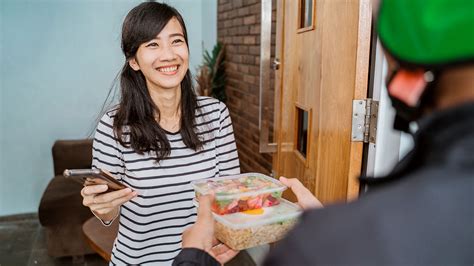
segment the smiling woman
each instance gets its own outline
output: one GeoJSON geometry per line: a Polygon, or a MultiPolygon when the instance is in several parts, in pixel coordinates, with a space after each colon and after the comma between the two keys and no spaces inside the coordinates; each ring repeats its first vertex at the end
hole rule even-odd
{"type": "Polygon", "coordinates": [[[165,4],[146,1],[131,10],[125,19],[122,30],[122,49],[125,56],[125,61],[120,77],[121,98],[119,104],[107,112],[100,121],[96,131],[93,147],[93,167],[107,170],[130,188],[106,193],[107,187],[97,186],[85,186],[81,193],[84,198],[83,203],[106,225],[120,215],[120,222],[118,235],[113,247],[111,262],[115,264],[150,264],[170,265],[181,249],[181,235],[185,228],[196,221],[196,211],[192,201],[195,194],[189,182],[194,180],[240,173],[239,163],[229,111],[224,104],[215,99],[207,97],[196,97],[189,68],[189,52],[186,28],[181,15],[173,8],[165,4]]]}

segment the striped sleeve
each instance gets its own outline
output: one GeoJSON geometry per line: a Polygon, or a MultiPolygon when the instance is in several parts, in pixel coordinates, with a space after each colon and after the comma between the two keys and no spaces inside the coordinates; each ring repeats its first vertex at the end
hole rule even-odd
{"type": "Polygon", "coordinates": [[[219,106],[220,110],[219,127],[219,131],[216,137],[216,145],[218,161],[219,173],[220,176],[239,174],[240,172],[239,160],[234,135],[230,114],[228,108],[221,102],[219,106]]]}
{"type": "MultiPolygon", "coordinates": [[[[124,172],[124,162],[121,150],[120,151],[118,142],[114,136],[113,129],[113,120],[107,112],[101,119],[96,130],[93,142],[93,152],[92,168],[107,170],[120,181],[122,180],[122,176],[124,172]]],[[[109,221],[104,221],[93,212],[92,212],[101,222],[105,226],[110,226],[117,217],[118,215],[109,221]]]]}
{"type": "Polygon", "coordinates": [[[121,181],[125,169],[122,151],[113,131],[113,118],[109,116],[109,113],[106,113],[101,119],[97,127],[93,143],[93,156],[92,167],[94,168],[103,169],[109,171],[113,175],[120,181],[121,181]]]}

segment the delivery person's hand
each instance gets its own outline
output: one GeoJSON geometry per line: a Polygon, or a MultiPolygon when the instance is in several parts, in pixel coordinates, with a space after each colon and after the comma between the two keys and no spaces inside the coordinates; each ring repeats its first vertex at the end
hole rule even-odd
{"type": "Polygon", "coordinates": [[[298,205],[305,210],[307,209],[318,208],[322,208],[323,206],[319,200],[301,183],[298,179],[294,178],[289,179],[282,176],[279,180],[285,185],[289,187],[293,192],[296,196],[298,201],[298,205]]]}
{"type": "Polygon", "coordinates": [[[205,251],[215,258],[219,263],[223,264],[227,262],[238,254],[238,251],[232,250],[224,244],[219,242],[214,236],[214,219],[211,212],[211,203],[214,197],[210,195],[209,195],[199,197],[199,205],[197,219],[195,224],[184,231],[182,239],[182,248],[197,248],[205,251]]]}

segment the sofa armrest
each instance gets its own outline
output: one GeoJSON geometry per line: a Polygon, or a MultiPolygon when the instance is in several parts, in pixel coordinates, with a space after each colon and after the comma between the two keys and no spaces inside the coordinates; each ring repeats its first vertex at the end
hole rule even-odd
{"type": "Polygon", "coordinates": [[[83,199],[80,192],[83,187],[81,184],[68,179],[61,175],[57,175],[51,180],[43,194],[39,204],[38,215],[40,224],[44,226],[69,226],[82,225],[82,223],[93,215],[88,207],[83,206],[82,201],[83,199]]]}
{"type": "Polygon", "coordinates": [[[86,139],[84,140],[59,140],[55,142],[52,148],[52,154],[53,158],[54,170],[55,175],[61,175],[65,169],[74,169],[91,168],[92,158],[92,139],[86,139]]]}

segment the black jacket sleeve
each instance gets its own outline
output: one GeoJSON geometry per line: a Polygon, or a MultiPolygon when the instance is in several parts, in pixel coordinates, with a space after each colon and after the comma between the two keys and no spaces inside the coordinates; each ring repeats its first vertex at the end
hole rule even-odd
{"type": "Polygon", "coordinates": [[[213,257],[203,250],[194,248],[185,248],[181,250],[181,251],[177,256],[173,262],[172,266],[197,266],[201,265],[210,266],[220,266],[220,263],[216,261],[213,257]]]}

